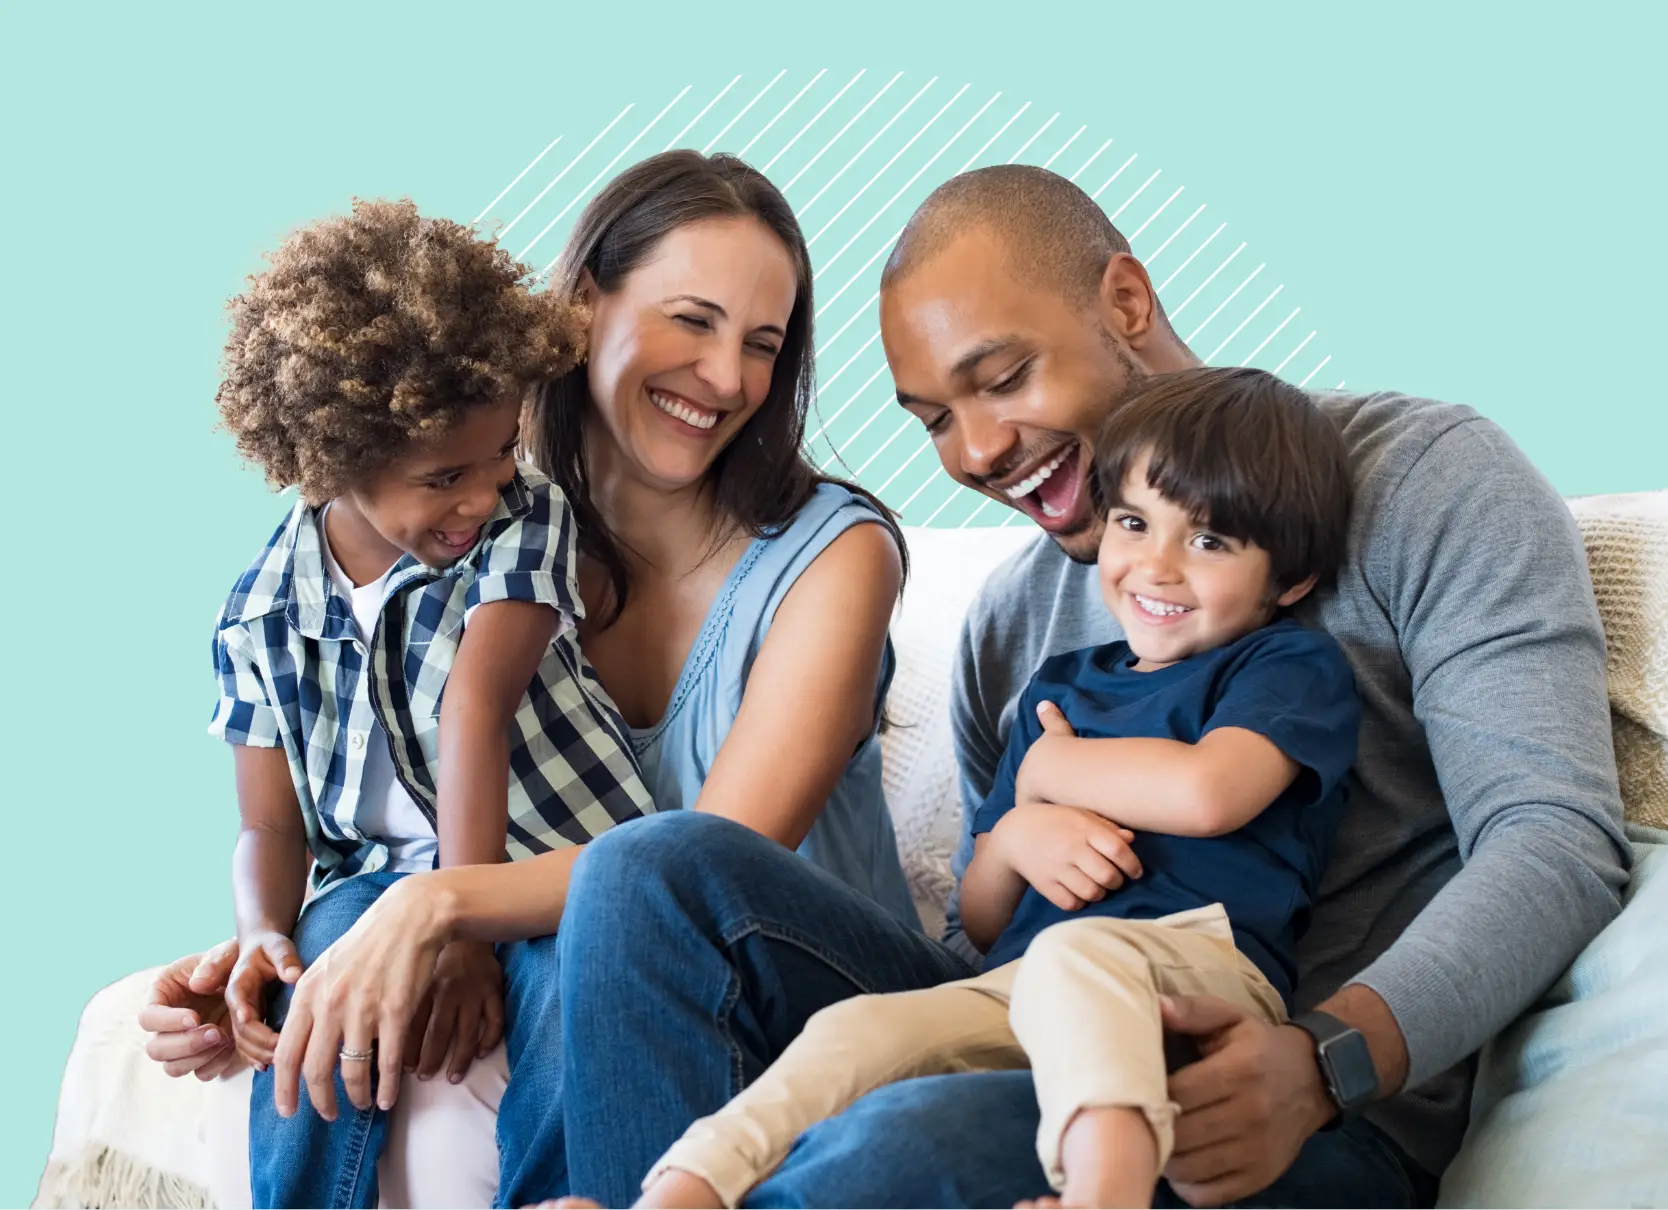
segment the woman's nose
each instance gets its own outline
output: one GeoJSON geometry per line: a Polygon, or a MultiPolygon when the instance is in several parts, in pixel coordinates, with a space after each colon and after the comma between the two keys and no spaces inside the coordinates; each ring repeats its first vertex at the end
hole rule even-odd
{"type": "Polygon", "coordinates": [[[732,347],[729,342],[714,341],[704,353],[696,367],[698,376],[716,396],[714,402],[729,402],[740,396],[742,384],[742,352],[739,346],[732,347]]]}

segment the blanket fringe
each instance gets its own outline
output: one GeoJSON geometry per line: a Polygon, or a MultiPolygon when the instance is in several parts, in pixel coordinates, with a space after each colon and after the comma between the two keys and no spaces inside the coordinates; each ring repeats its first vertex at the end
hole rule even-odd
{"type": "Polygon", "coordinates": [[[214,1210],[208,1190],[188,1180],[151,1167],[123,1153],[106,1147],[95,1145],[74,1161],[55,1160],[48,1163],[32,1206],[37,1210],[101,1210],[118,1207],[136,1210],[214,1210]]]}

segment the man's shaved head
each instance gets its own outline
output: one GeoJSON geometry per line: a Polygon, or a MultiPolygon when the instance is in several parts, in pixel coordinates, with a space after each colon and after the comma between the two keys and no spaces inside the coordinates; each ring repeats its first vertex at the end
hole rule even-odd
{"type": "Polygon", "coordinates": [[[911,218],[883,269],[882,288],[890,287],[933,259],[960,235],[975,227],[988,228],[1008,251],[1010,272],[1031,286],[1056,292],[1076,306],[1093,306],[1107,264],[1115,254],[1130,252],[1130,245],[1099,206],[1086,193],[1065,178],[1042,168],[1026,165],[1002,165],[978,169],[951,178],[929,196],[911,218]]]}

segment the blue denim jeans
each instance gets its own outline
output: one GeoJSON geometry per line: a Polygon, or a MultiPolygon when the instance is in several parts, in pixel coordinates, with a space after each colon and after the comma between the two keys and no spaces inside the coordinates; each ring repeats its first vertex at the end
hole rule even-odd
{"type": "MultiPolygon", "coordinates": [[[[622,825],[593,842],[574,870],[561,936],[560,986],[570,1188],[613,1207],[632,1204],[645,1171],[693,1120],[714,1112],[777,1057],[818,1009],[854,994],[913,990],[970,975],[963,960],[794,854],[734,823],[695,812],[667,812],[622,825]]],[[[918,1078],[873,1092],[843,1114],[805,1133],[780,1169],[751,1192],[747,1206],[1004,1206],[1049,1192],[1034,1148],[1039,1114],[1028,1072],[1005,1072],[918,1078]]],[[[1283,1179],[1248,1206],[1429,1206],[1436,1186],[1373,1126],[1360,1123],[1315,1137],[1283,1179]]]]}
{"type": "MultiPolygon", "coordinates": [[[[505,1039],[510,1078],[501,1103],[498,1130],[500,1165],[499,1206],[518,1206],[540,1197],[566,1192],[565,1146],[562,1134],[561,1040],[557,996],[558,940],[554,936],[498,947],[505,978],[505,1039]]],[[[274,1108],[274,1079],[270,1070],[255,1076],[250,1113],[251,1182],[254,1207],[375,1207],[378,1199],[377,1164],[386,1136],[386,1115],[378,1110],[354,1110],[338,1072],[336,1079],[337,1121],[328,1123],[312,1109],[304,1083],[297,1114],[281,1119],[274,1108]]],[[[293,936],[304,966],[309,966],[403,874],[378,873],[358,875],[307,906],[293,936]]],[[[275,996],[268,1018],[279,1029],[290,1004],[291,989],[286,986],[275,996]]]]}

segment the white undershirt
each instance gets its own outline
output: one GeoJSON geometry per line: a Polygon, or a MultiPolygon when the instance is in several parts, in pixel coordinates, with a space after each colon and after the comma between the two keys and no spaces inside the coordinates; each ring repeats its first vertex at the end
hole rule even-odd
{"type": "MultiPolygon", "coordinates": [[[[432,869],[438,842],[433,826],[396,776],[387,733],[379,720],[374,720],[367,741],[357,804],[351,814],[362,834],[389,847],[387,870],[397,872],[420,872],[432,869]]],[[[318,528],[325,565],[334,584],[350,601],[354,618],[367,651],[373,638],[389,573],[364,586],[355,586],[334,558],[325,532],[324,513],[320,514],[318,528]]]]}

